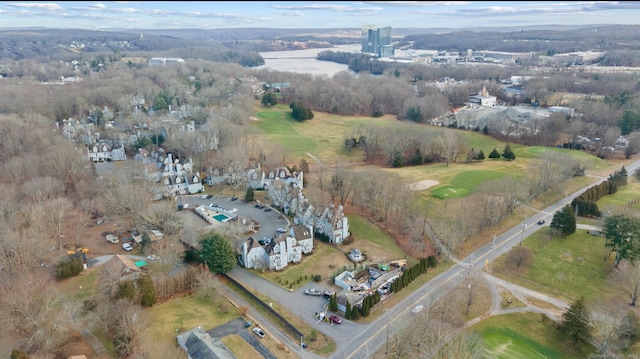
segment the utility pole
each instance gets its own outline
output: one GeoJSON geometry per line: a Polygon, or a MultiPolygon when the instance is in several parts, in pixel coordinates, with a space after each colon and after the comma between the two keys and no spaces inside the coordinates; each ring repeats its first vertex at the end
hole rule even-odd
{"type": "Polygon", "coordinates": [[[389,317],[387,317],[387,321],[386,336],[386,348],[385,355],[388,355],[389,353],[389,327],[390,321],[389,317]]]}
{"type": "Polygon", "coordinates": [[[524,236],[524,233],[526,228],[526,224],[523,218],[522,227],[522,231],[520,243],[520,248],[522,245],[523,240],[524,236]]]}

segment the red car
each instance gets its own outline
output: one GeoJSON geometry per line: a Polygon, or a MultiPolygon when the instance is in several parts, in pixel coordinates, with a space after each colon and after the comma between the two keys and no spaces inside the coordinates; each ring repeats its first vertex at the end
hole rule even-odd
{"type": "Polygon", "coordinates": [[[337,316],[333,315],[329,317],[329,321],[330,323],[341,324],[342,320],[337,316]]]}

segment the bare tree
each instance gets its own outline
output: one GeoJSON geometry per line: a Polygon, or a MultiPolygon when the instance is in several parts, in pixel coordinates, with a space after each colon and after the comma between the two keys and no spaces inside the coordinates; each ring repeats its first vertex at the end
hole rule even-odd
{"type": "Polygon", "coordinates": [[[459,139],[457,134],[451,130],[446,130],[437,140],[437,144],[441,147],[446,162],[447,167],[451,161],[455,163],[462,146],[459,139]]]}
{"type": "Polygon", "coordinates": [[[163,201],[150,204],[141,215],[142,218],[147,226],[158,228],[168,235],[178,234],[184,225],[182,219],[175,210],[172,201],[163,201]]]}
{"type": "Polygon", "coordinates": [[[616,351],[624,346],[624,342],[619,340],[631,334],[627,331],[633,328],[624,325],[625,311],[619,310],[611,306],[604,306],[596,310],[592,311],[589,316],[589,325],[592,330],[592,338],[595,342],[598,349],[598,353],[604,358],[616,351]]]}
{"type": "Polygon", "coordinates": [[[22,192],[36,202],[41,203],[48,199],[59,197],[64,192],[64,183],[59,179],[52,177],[38,177],[27,181],[22,187],[22,192]]]}
{"type": "Polygon", "coordinates": [[[53,199],[46,202],[45,206],[45,210],[48,216],[49,221],[55,230],[55,235],[58,240],[58,244],[59,248],[62,248],[62,229],[65,223],[64,221],[66,216],[68,215],[68,211],[73,207],[72,203],[65,197],[61,197],[53,199]]]}
{"type": "Polygon", "coordinates": [[[159,256],[160,271],[167,276],[171,271],[181,264],[184,256],[184,247],[176,235],[165,235],[162,239],[157,241],[152,244],[152,250],[155,255],[159,256]]]}
{"type": "Polygon", "coordinates": [[[508,264],[516,268],[518,272],[522,266],[529,265],[533,259],[533,254],[532,256],[531,250],[525,247],[517,246],[519,247],[515,247],[508,253],[506,261],[508,264]]]}
{"type": "Polygon", "coordinates": [[[144,353],[143,343],[144,331],[150,324],[143,319],[140,307],[132,303],[125,299],[122,299],[111,305],[110,313],[111,317],[111,327],[115,334],[113,341],[118,352],[122,357],[136,356],[144,353]]]}
{"type": "Polygon", "coordinates": [[[0,288],[3,294],[0,298],[0,311],[4,314],[0,315],[0,320],[7,331],[18,333],[20,338],[17,347],[22,347],[30,351],[38,351],[49,352],[65,338],[67,330],[71,327],[71,319],[74,313],[72,306],[64,302],[44,272],[40,271],[25,272],[9,274],[5,273],[0,279],[0,288]]]}
{"type": "Polygon", "coordinates": [[[635,306],[640,296],[640,263],[624,260],[618,264],[618,268],[614,268],[609,277],[609,280],[612,285],[627,295],[631,306],[635,306]]]}

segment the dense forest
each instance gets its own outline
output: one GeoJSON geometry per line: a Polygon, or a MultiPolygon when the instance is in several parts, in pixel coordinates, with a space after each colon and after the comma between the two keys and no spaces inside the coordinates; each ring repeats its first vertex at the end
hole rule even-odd
{"type": "Polygon", "coordinates": [[[230,48],[221,43],[190,40],[169,36],[134,34],[119,32],[114,32],[79,30],[48,30],[12,30],[0,31],[0,61],[8,66],[13,61],[32,59],[42,62],[46,62],[59,60],[66,61],[77,59],[79,55],[96,54],[123,56],[168,57],[179,57],[187,59],[200,59],[218,62],[231,62],[246,66],[257,66],[265,63],[257,51],[248,51],[240,49],[230,48]]]}

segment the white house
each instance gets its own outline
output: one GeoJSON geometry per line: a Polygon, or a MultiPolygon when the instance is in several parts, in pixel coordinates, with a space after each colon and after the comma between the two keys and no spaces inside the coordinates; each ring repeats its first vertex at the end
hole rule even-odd
{"type": "Polygon", "coordinates": [[[128,159],[127,158],[124,148],[120,148],[112,149],[108,144],[103,143],[99,144],[95,144],[91,146],[87,149],[88,153],[88,159],[94,162],[117,161],[128,159]]]}
{"type": "Polygon", "coordinates": [[[341,244],[344,239],[348,238],[350,234],[348,228],[348,218],[344,215],[342,206],[335,207],[334,205],[331,205],[326,208],[315,222],[315,227],[318,232],[327,235],[331,243],[336,244],[341,244]]]}
{"type": "Polygon", "coordinates": [[[301,249],[303,254],[307,254],[312,252],[314,248],[313,243],[314,234],[313,231],[313,227],[310,225],[296,225],[291,228],[290,233],[290,237],[294,237],[301,249]]]}
{"type": "Polygon", "coordinates": [[[302,258],[302,247],[299,241],[297,241],[295,237],[291,236],[286,236],[287,259],[288,263],[299,263],[302,258]]]}
{"type": "Polygon", "coordinates": [[[265,269],[267,256],[265,249],[252,236],[243,243],[241,260],[245,268],[265,269]]]}
{"type": "Polygon", "coordinates": [[[281,236],[276,238],[275,238],[265,246],[265,251],[268,257],[269,269],[276,270],[282,270],[287,266],[288,262],[288,255],[286,245],[286,240],[281,236]]]}
{"type": "Polygon", "coordinates": [[[241,261],[245,268],[281,270],[285,268],[290,263],[296,263],[300,262],[302,258],[302,254],[310,254],[313,250],[313,227],[309,225],[298,225],[291,229],[288,234],[283,234],[264,245],[262,245],[252,237],[248,238],[242,245],[242,250],[241,261]]]}

